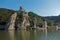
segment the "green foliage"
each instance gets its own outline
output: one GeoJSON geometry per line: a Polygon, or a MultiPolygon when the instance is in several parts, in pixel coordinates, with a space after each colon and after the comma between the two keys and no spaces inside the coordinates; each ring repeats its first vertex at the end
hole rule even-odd
{"type": "Polygon", "coordinates": [[[5,24],[13,13],[14,13],[14,10],[4,9],[6,8],[0,8],[0,24],[5,24]]]}
{"type": "Polygon", "coordinates": [[[31,20],[32,19],[35,17],[36,17],[37,23],[37,24],[42,23],[42,18],[43,17],[39,16],[33,12],[28,12],[28,14],[31,20]]]}

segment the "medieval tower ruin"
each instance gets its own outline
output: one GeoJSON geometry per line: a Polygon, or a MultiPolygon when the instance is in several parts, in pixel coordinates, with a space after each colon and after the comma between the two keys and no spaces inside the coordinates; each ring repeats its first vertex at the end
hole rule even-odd
{"type": "Polygon", "coordinates": [[[37,20],[35,16],[32,17],[32,19],[31,18],[29,19],[28,12],[25,12],[24,8],[21,6],[18,12],[16,12],[15,13],[11,15],[11,18],[10,18],[10,23],[9,23],[10,24],[8,29],[15,29],[15,26],[16,24],[18,25],[17,27],[18,27],[18,29],[25,29],[31,26],[30,25],[31,23],[30,23],[30,19],[31,19],[31,21],[33,21],[33,24],[35,24],[33,25],[33,28],[36,28],[36,23],[37,23],[37,20]],[[19,23],[20,20],[20,23],[19,23]],[[18,21],[18,22],[17,21],[18,21]],[[16,23],[17,22],[17,23],[16,23]]]}
{"type": "Polygon", "coordinates": [[[23,19],[21,24],[20,29],[26,29],[29,25],[30,27],[29,18],[27,11],[26,13],[25,11],[22,6],[21,6],[19,10],[19,12],[22,16],[22,20],[23,19]]]}

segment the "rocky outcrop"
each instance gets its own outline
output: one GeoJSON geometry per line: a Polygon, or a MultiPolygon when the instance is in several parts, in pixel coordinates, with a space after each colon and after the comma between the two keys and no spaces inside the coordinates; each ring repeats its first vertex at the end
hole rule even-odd
{"type": "Polygon", "coordinates": [[[10,24],[8,29],[15,29],[15,22],[17,15],[17,13],[13,13],[15,14],[12,14],[10,24]]]}

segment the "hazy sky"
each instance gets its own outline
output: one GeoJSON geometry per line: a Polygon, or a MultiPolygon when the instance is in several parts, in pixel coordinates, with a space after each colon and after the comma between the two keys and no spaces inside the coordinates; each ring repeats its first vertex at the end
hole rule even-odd
{"type": "Polygon", "coordinates": [[[25,7],[24,8],[27,12],[32,11],[37,14],[41,16],[55,16],[60,15],[60,0],[0,0],[0,8],[6,8],[15,10],[19,10],[20,5],[21,6],[25,7]]]}

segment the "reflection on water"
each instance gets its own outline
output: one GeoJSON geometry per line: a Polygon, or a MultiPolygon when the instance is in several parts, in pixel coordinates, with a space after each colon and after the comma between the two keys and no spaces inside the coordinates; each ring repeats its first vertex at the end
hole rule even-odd
{"type": "Polygon", "coordinates": [[[43,31],[44,34],[47,38],[47,29],[46,29],[44,30],[43,31]]]}
{"type": "Polygon", "coordinates": [[[36,31],[37,30],[34,30],[30,31],[30,40],[36,40],[36,34],[37,36],[36,31]]]}
{"type": "Polygon", "coordinates": [[[16,35],[18,35],[16,40],[29,40],[30,36],[30,32],[25,30],[21,30],[17,32],[19,33],[16,35]]]}
{"type": "Polygon", "coordinates": [[[49,30],[45,29],[47,30],[28,30],[30,31],[24,30],[14,30],[4,31],[0,30],[0,40],[60,40],[60,30],[56,31],[57,30],[49,30]]]}
{"type": "Polygon", "coordinates": [[[15,38],[14,34],[14,30],[10,30],[8,31],[9,33],[10,40],[15,40],[14,36],[15,38]]]}

